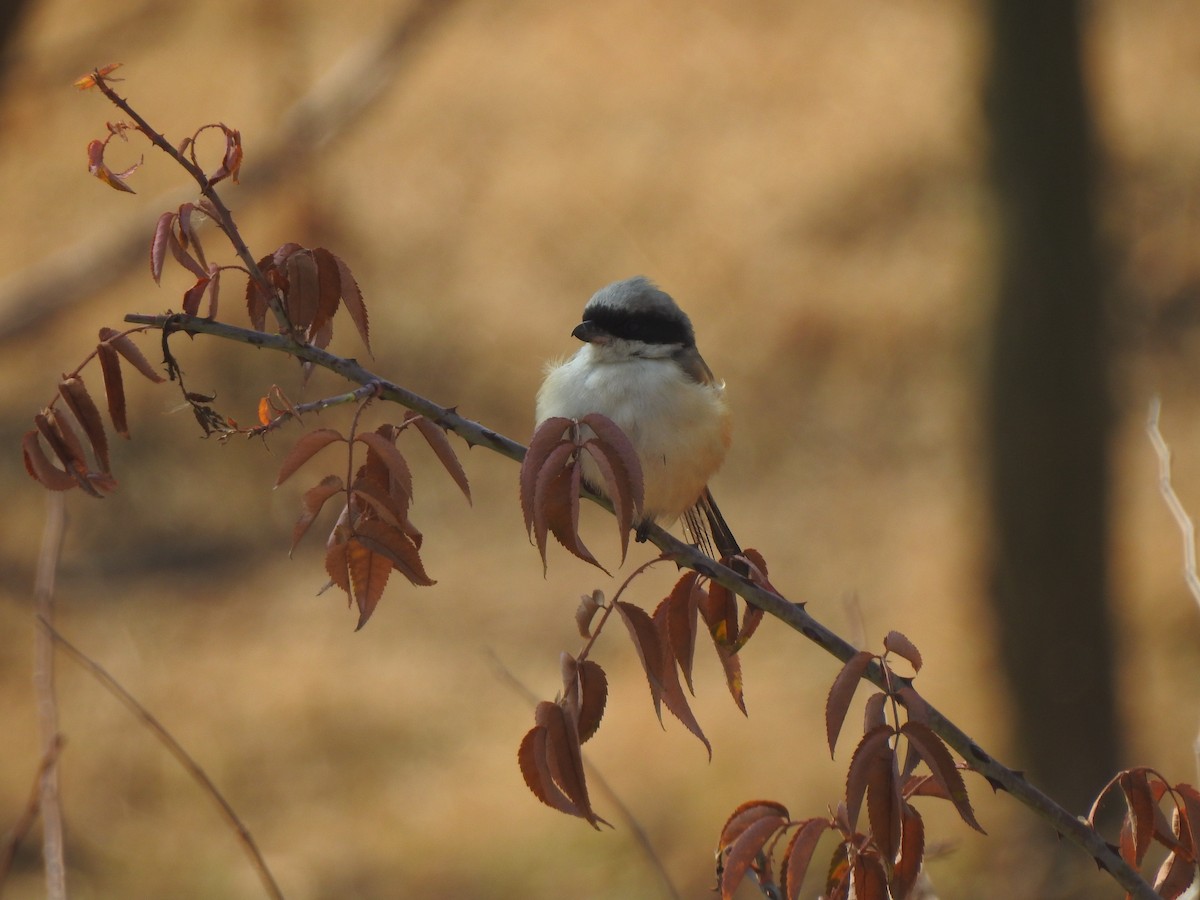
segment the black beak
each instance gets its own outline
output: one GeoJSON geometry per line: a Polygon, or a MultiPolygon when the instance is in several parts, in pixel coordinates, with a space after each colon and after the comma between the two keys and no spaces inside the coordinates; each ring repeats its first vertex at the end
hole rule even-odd
{"type": "Polygon", "coordinates": [[[590,320],[583,320],[572,332],[572,336],[582,341],[590,343],[606,343],[612,336],[595,322],[590,320]]]}

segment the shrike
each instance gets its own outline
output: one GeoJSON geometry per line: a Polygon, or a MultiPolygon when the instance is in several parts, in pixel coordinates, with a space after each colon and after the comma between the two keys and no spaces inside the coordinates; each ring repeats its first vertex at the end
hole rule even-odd
{"type": "MultiPolygon", "coordinates": [[[[598,291],[585,306],[581,322],[571,334],[586,343],[569,359],[549,364],[536,404],[537,423],[556,416],[577,419],[595,411],[614,421],[629,438],[644,472],[644,517],[667,527],[681,516],[692,539],[711,554],[712,544],[726,558],[741,552],[706,486],[725,458],[731,440],[731,422],[722,382],[718,382],[696,348],[692,323],[671,297],[641,275],[611,284],[598,291]]],[[[604,484],[590,460],[585,461],[584,477],[594,489],[604,484]]]]}

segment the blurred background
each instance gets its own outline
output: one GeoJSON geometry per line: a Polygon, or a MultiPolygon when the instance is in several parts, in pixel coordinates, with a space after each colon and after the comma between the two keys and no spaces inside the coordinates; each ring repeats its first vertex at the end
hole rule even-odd
{"type": "MultiPolygon", "coordinates": [[[[727,381],[736,417],[735,445],[713,488],[741,541],[766,555],[774,582],[822,621],[872,649],[898,628],[925,653],[918,688],[983,746],[1080,812],[1116,766],[1152,764],[1174,781],[1197,779],[1193,744],[1200,721],[1200,616],[1183,583],[1181,538],[1164,505],[1144,420],[1156,393],[1182,502],[1200,513],[1200,337],[1200,20],[1187,0],[1088,3],[1076,66],[1069,19],[1009,20],[1002,8],[947,0],[564,4],[526,0],[441,3],[26,0],[12,6],[0,87],[0,447],[5,510],[0,525],[0,829],[21,815],[41,756],[33,688],[33,579],[46,498],[20,465],[19,438],[68,372],[125,313],[178,309],[189,279],[174,270],[155,287],[146,265],[153,220],[191,195],[181,172],[137,141],[109,150],[115,170],[146,157],[125,195],[87,176],[85,148],[119,113],[71,82],[100,64],[122,62],[120,92],[175,144],[209,121],[240,128],[246,153],[242,184],[222,191],[257,256],[287,241],[334,249],[355,271],[371,312],[374,371],[523,441],[544,361],[575,350],[569,333],[594,290],[628,274],[649,274],[691,314],[706,361],[727,381]]],[[[515,759],[536,696],[554,697],[560,652],[580,648],[572,616],[579,593],[620,583],[557,552],[546,576],[522,529],[513,463],[480,450],[462,453],[475,496],[469,508],[427,450],[411,445],[426,567],[439,584],[419,591],[395,578],[365,630],[324,583],[320,533],[286,557],[301,492],[338,464],[320,456],[278,492],[269,487],[296,429],[259,443],[205,441],[174,391],[128,376],[132,439],[114,452],[120,491],[101,503],[74,493],[57,594],[59,628],[139,699],[189,750],[242,815],[288,898],[670,896],[612,796],[594,779],[595,807],[618,827],[598,833],[541,805],[525,789],[515,759]]],[[[657,725],[632,648],[614,629],[596,651],[610,675],[609,711],[586,755],[643,830],[680,897],[710,896],[715,840],[727,814],[744,799],[776,798],[799,817],[824,814],[842,795],[852,731],[828,760],[822,708],[837,662],[770,621],[743,653],[749,719],[733,708],[714,658],[701,656],[694,710],[714,745],[713,761],[677,721],[657,725]]],[[[144,727],[71,661],[60,656],[61,781],[73,897],[261,897],[256,876],[210,803],[144,727]]],[[[968,781],[986,839],[928,801],[929,875],[942,897],[1118,896],[1091,863],[1010,800],[968,781]]],[[[285,359],[204,338],[173,343],[193,390],[217,393],[220,411],[246,422],[271,384],[297,402],[340,392],[333,378],[302,379],[285,359]]],[[[23,843],[5,897],[43,895],[37,835],[23,843]]],[[[615,567],[618,552],[605,517],[589,511],[589,545],[615,567]]],[[[665,569],[637,583],[633,598],[652,608],[673,580],[665,569]]],[[[240,284],[227,279],[221,316],[245,323],[240,284]]],[[[331,349],[366,360],[347,322],[331,349]]],[[[209,229],[208,255],[232,261],[209,229]]],[[[344,428],[349,414],[333,411],[318,422],[344,428]]]]}

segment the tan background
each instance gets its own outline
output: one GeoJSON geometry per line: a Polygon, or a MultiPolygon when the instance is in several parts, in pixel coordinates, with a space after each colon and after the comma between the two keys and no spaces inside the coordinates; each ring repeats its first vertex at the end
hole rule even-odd
{"type": "MultiPolygon", "coordinates": [[[[928,661],[917,685],[983,745],[1013,765],[984,596],[979,384],[991,285],[979,82],[984,42],[975,5],[961,2],[666,3],[462,3],[421,43],[374,105],[270,191],[223,191],[257,254],[288,240],[333,248],[354,267],[371,308],[376,371],[523,440],[543,360],[574,349],[568,333],[595,288],[635,272],[651,275],[691,313],[708,363],[728,381],[737,416],[736,445],[714,487],[737,533],[769,559],[776,583],[825,622],[874,646],[893,627],[910,635],[928,661]]],[[[131,442],[115,454],[121,492],[100,504],[75,495],[58,596],[61,629],[143,701],[197,758],[243,816],[289,897],[656,897],[662,890],[611,799],[597,788],[597,809],[619,827],[602,835],[542,807],[523,788],[514,758],[531,705],[499,672],[495,659],[538,696],[554,695],[560,651],[578,649],[571,615],[579,592],[616,583],[558,553],[546,578],[521,529],[514,465],[477,449],[464,457],[476,496],[469,509],[426,453],[413,449],[431,590],[394,583],[362,633],[336,596],[313,597],[323,580],[318,537],[285,558],[300,491],[338,463],[316,461],[283,490],[269,490],[280,456],[297,431],[269,445],[204,442],[171,389],[134,385],[131,442]]],[[[1181,586],[1179,538],[1157,494],[1155,463],[1141,428],[1150,394],[1160,391],[1182,499],[1200,511],[1195,313],[1200,139],[1200,22],[1188,2],[1098,2],[1088,52],[1108,169],[1105,217],[1122,307],[1115,543],[1122,697],[1131,760],[1194,781],[1192,742],[1200,719],[1197,608],[1181,586]]],[[[105,4],[42,0],[26,20],[0,105],[0,316],[20,306],[27,267],[62,252],[49,268],[62,271],[139,213],[154,217],[183,179],[155,151],[121,196],[86,176],[84,147],[117,112],[69,83],[95,65],[123,61],[121,91],[175,142],[210,120],[241,128],[248,181],[292,105],[337,67],[352,66],[401,10],[377,1],[105,4]]],[[[683,897],[709,896],[713,844],[725,815],[743,799],[775,797],[801,816],[822,814],[842,790],[849,740],[831,763],[823,743],[822,703],[836,663],[770,622],[744,654],[750,719],[734,710],[711,658],[699,670],[696,713],[716,747],[713,762],[676,721],[658,728],[630,647],[614,628],[598,652],[611,677],[610,709],[587,753],[641,824],[683,897]]],[[[62,659],[63,790],[73,897],[259,897],[256,879],[209,803],[150,736],[89,677],[62,659]]],[[[149,280],[143,249],[111,255],[115,285],[87,294],[3,342],[0,467],[8,513],[0,520],[0,826],[23,808],[39,755],[32,691],[31,586],[44,498],[21,470],[17,441],[56,383],[125,312],[177,308],[185,277],[149,280]]],[[[928,802],[933,882],[945,897],[1035,897],[1041,868],[1021,855],[1026,828],[1042,843],[1054,841],[1010,801],[970,782],[986,839],[928,802]]],[[[258,396],[275,383],[298,401],[337,392],[333,379],[300,380],[282,358],[178,339],[192,389],[218,391],[223,411],[249,421],[258,396]]],[[[42,892],[34,845],[20,856],[8,897],[42,892]]],[[[665,571],[637,585],[636,599],[653,606],[670,581],[665,571]]],[[[597,515],[592,548],[615,563],[615,544],[597,515]]],[[[237,279],[229,279],[222,314],[243,323],[237,279]]],[[[365,357],[344,324],[333,349],[365,357]]],[[[1103,885],[1082,858],[1070,874],[1103,885]]]]}

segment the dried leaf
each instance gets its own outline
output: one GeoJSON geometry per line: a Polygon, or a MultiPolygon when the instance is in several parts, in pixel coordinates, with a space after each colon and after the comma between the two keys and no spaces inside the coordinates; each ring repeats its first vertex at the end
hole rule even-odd
{"type": "Polygon", "coordinates": [[[778,802],[766,800],[754,800],[741,803],[727,819],[721,830],[718,845],[718,853],[731,846],[746,829],[756,822],[764,818],[773,817],[789,818],[789,813],[786,807],[778,802]]]}
{"type": "Polygon", "coordinates": [[[929,727],[921,723],[910,720],[901,726],[900,731],[916,748],[921,757],[929,767],[934,778],[943,788],[964,821],[979,832],[986,834],[975,818],[961,774],[956,767],[950,754],[941,740],[929,727]]]}
{"type": "Polygon", "coordinates": [[[117,350],[107,343],[100,343],[97,348],[104,382],[109,414],[115,431],[126,439],[130,438],[126,415],[126,403],[123,385],[123,380],[117,350]]]}
{"type": "Polygon", "coordinates": [[[732,649],[737,639],[738,625],[738,611],[736,595],[719,583],[713,582],[709,586],[706,602],[702,610],[711,635],[716,643],[732,649]]]}
{"type": "Polygon", "coordinates": [[[836,677],[831,687],[825,710],[827,739],[832,759],[838,737],[854,694],[874,655],[867,650],[860,650],[847,661],[836,677]]]}
{"type": "Polygon", "coordinates": [[[627,629],[646,675],[656,713],[661,722],[661,710],[660,703],[663,691],[663,652],[653,620],[643,609],[625,601],[619,601],[615,604],[616,609],[627,629]]]}
{"type": "Polygon", "coordinates": [[[308,333],[318,313],[319,297],[319,283],[317,265],[310,251],[303,250],[290,254],[286,260],[286,270],[288,285],[285,297],[286,303],[286,310],[289,320],[298,333],[308,333]]]}
{"type": "Polygon", "coordinates": [[[564,684],[564,696],[570,713],[574,718],[580,743],[584,743],[596,733],[603,715],[607,698],[607,678],[602,668],[592,660],[577,661],[568,654],[563,654],[564,684]]]}
{"type": "Polygon", "coordinates": [[[779,830],[787,825],[787,819],[782,816],[766,815],[749,825],[733,842],[727,852],[720,883],[722,900],[731,900],[747,872],[767,843],[779,830]]]}
{"type": "Polygon", "coordinates": [[[781,870],[781,884],[786,900],[797,900],[812,857],[820,839],[830,826],[828,819],[811,818],[801,822],[785,848],[781,870]]]}
{"type": "Polygon", "coordinates": [[[343,480],[337,475],[328,475],[320,482],[304,494],[302,498],[302,511],[293,528],[293,537],[289,555],[291,556],[294,550],[320,512],[327,500],[344,489],[343,480]]]}
{"type": "Polygon", "coordinates": [[[653,615],[652,620],[658,633],[660,646],[663,656],[660,672],[662,680],[662,700],[667,709],[694,735],[705,745],[710,761],[712,756],[712,747],[702,730],[691,709],[681,685],[676,667],[676,659],[667,633],[669,628],[668,622],[670,597],[661,602],[653,615]]]}
{"type": "Polygon", "coordinates": [[[886,650],[907,660],[913,667],[914,671],[920,671],[922,664],[922,657],[915,645],[902,633],[892,630],[885,637],[883,643],[886,650]]]}
{"type": "Polygon", "coordinates": [[[348,600],[352,600],[352,596],[349,569],[348,546],[347,540],[331,540],[326,554],[325,567],[332,583],[346,593],[348,600]]]}
{"type": "Polygon", "coordinates": [[[204,267],[184,246],[180,238],[178,229],[173,227],[168,230],[166,241],[167,246],[178,263],[199,279],[207,278],[207,273],[204,267]]]}
{"type": "Polygon", "coordinates": [[[1179,849],[1169,854],[1163,861],[1155,877],[1153,888],[1164,900],[1175,900],[1183,894],[1191,884],[1196,874],[1196,862],[1190,855],[1179,849]]]}
{"type": "Polygon", "coordinates": [[[108,443],[100,413],[80,376],[74,375],[60,381],[59,388],[61,394],[77,421],[81,424],[91,446],[100,470],[106,473],[111,472],[108,443]]]}
{"type": "Polygon", "coordinates": [[[887,721],[886,715],[888,695],[882,692],[874,692],[866,702],[864,712],[864,733],[879,725],[884,725],[887,721]]]}
{"type": "Polygon", "coordinates": [[[141,351],[126,333],[118,332],[108,328],[101,328],[99,332],[100,340],[109,344],[136,369],[153,383],[162,383],[167,380],[156,371],[141,351]]]}
{"type": "Polygon", "coordinates": [[[64,491],[78,486],[76,479],[70,474],[55,466],[45,454],[41,446],[38,430],[30,430],[23,435],[22,444],[24,461],[27,472],[47,489],[57,491],[64,491]]]}
{"type": "Polygon", "coordinates": [[[700,585],[698,573],[688,570],[681,576],[664,602],[666,606],[665,623],[667,642],[674,661],[679,666],[690,692],[694,695],[693,676],[694,653],[698,622],[698,613],[701,602],[708,598],[700,585]]]}
{"type": "Polygon", "coordinates": [[[628,504],[632,507],[630,519],[634,521],[640,520],[642,514],[644,493],[644,477],[637,454],[628,437],[612,420],[598,413],[590,413],[579,420],[581,425],[585,425],[594,432],[610,460],[614,473],[620,474],[619,470],[623,469],[624,478],[619,486],[623,491],[628,488],[628,504]]]}
{"type": "Polygon", "coordinates": [[[416,586],[430,586],[437,583],[425,573],[416,543],[406,532],[377,521],[368,521],[357,524],[356,531],[359,540],[373,552],[388,560],[390,567],[394,568],[416,586]]]}
{"type": "Polygon", "coordinates": [[[385,425],[375,432],[363,432],[355,435],[355,440],[364,444],[376,455],[386,468],[390,475],[389,491],[393,486],[402,491],[409,499],[413,495],[413,483],[411,471],[404,457],[394,443],[394,437],[383,432],[393,427],[385,425]]]}
{"type": "Polygon", "coordinates": [[[151,273],[156,284],[161,283],[161,279],[167,246],[167,242],[177,213],[168,211],[161,214],[157,221],[150,249],[150,259],[151,273]]]}
{"type": "Polygon", "coordinates": [[[862,801],[866,793],[869,782],[879,767],[885,766],[890,770],[892,750],[889,743],[894,733],[890,726],[885,724],[874,728],[866,732],[853,753],[847,774],[846,805],[848,820],[851,827],[856,828],[862,801]]]}
{"type": "Polygon", "coordinates": [[[571,815],[582,817],[580,810],[567,798],[554,782],[550,769],[548,747],[548,733],[546,728],[536,725],[523,738],[518,751],[518,762],[524,779],[531,792],[543,803],[558,811],[571,815]]]}
{"type": "Polygon", "coordinates": [[[543,701],[535,708],[535,722],[546,730],[546,754],[552,779],[578,810],[578,814],[598,829],[599,823],[608,824],[592,810],[586,784],[578,734],[569,718],[558,704],[543,701]]]}
{"type": "Polygon", "coordinates": [[[107,142],[96,139],[90,142],[88,146],[88,172],[114,189],[122,192],[137,193],[123,180],[141,166],[140,162],[124,172],[120,173],[115,173],[109,168],[104,159],[107,142]]]}
{"type": "Polygon", "coordinates": [[[1132,842],[1129,848],[1130,854],[1125,857],[1127,862],[1136,868],[1140,866],[1153,840],[1155,816],[1157,806],[1152,794],[1145,770],[1137,769],[1120,773],[1118,780],[1128,806],[1126,818],[1129,823],[1132,842]]]}
{"type": "Polygon", "coordinates": [[[93,72],[80,78],[73,82],[73,86],[81,90],[86,90],[97,86],[97,78],[104,78],[123,64],[120,63],[112,63],[101,67],[93,72]]]}
{"type": "Polygon", "coordinates": [[[286,456],[280,468],[274,487],[278,487],[282,484],[314,455],[329,444],[340,441],[344,443],[345,439],[337,430],[322,428],[303,434],[286,456]]]}
{"type": "Polygon", "coordinates": [[[198,316],[199,306],[204,294],[208,289],[210,285],[210,279],[207,277],[202,277],[195,284],[184,293],[182,301],[182,310],[186,315],[193,316],[198,316]]]}
{"type": "Polygon", "coordinates": [[[339,274],[339,281],[343,303],[355,326],[367,350],[369,355],[373,355],[370,347],[368,314],[357,282],[348,266],[341,258],[331,253],[337,265],[339,274]]]}
{"type": "Polygon", "coordinates": [[[603,480],[603,492],[612,502],[621,545],[621,561],[624,562],[627,554],[629,538],[635,519],[634,502],[636,498],[631,494],[634,488],[618,456],[610,451],[599,441],[593,439],[585,442],[582,449],[592,460],[603,480]]]}
{"type": "Polygon", "coordinates": [[[868,817],[874,842],[884,859],[893,862],[900,850],[902,835],[902,810],[904,801],[900,793],[898,765],[895,752],[886,742],[875,749],[878,757],[875,765],[869,766],[866,771],[867,783],[866,797],[868,817]]]}
{"type": "MultiPolygon", "coordinates": [[[[536,429],[532,437],[521,467],[519,479],[521,503],[527,533],[534,532],[537,516],[535,512],[535,497],[538,480],[551,455],[557,452],[568,456],[571,450],[563,451],[559,449],[565,444],[569,448],[573,445],[569,442],[564,442],[563,435],[565,431],[571,424],[571,420],[563,417],[552,417],[541,423],[536,429]]],[[[561,468],[561,462],[555,468],[561,468]]]]}
{"type": "Polygon", "coordinates": [[[735,652],[721,644],[714,641],[714,647],[722,667],[728,689],[738,708],[745,715],[749,715],[745,703],[743,681],[739,658],[735,652]]]}
{"type": "Polygon", "coordinates": [[[855,900],[888,900],[887,876],[883,865],[878,856],[872,853],[860,853],[856,856],[853,866],[853,878],[855,893],[855,900]]]}
{"type": "MultiPolygon", "coordinates": [[[[562,546],[578,558],[599,568],[607,573],[583,543],[578,532],[581,483],[581,467],[576,464],[561,469],[555,474],[553,467],[556,458],[552,456],[546,467],[539,476],[535,496],[535,506],[538,511],[539,521],[535,522],[535,536],[538,540],[544,566],[546,562],[545,547],[546,530],[553,534],[562,546]]],[[[573,449],[570,445],[563,445],[568,452],[564,458],[569,458],[573,449]]]]}
{"type": "MultiPolygon", "coordinates": [[[[248,315],[252,328],[260,332],[266,330],[266,316],[270,306],[270,297],[264,290],[257,279],[252,276],[248,278],[245,294],[248,315]]],[[[272,256],[267,256],[257,261],[257,266],[265,277],[274,266],[272,256]]]]}
{"type": "Polygon", "coordinates": [[[590,624],[596,612],[603,607],[603,592],[596,590],[589,594],[582,595],[575,616],[577,627],[581,636],[586,639],[591,637],[590,624]]]}
{"type": "Polygon", "coordinates": [[[356,631],[363,627],[373,612],[386,586],[392,567],[391,561],[384,555],[374,551],[362,537],[357,535],[346,542],[346,559],[354,600],[360,613],[356,631]]]}
{"type": "Polygon", "coordinates": [[[899,855],[894,866],[892,878],[892,888],[894,896],[902,898],[907,897],[912,890],[920,873],[924,855],[924,828],[923,821],[917,810],[905,802],[902,808],[902,837],[899,855]]]}
{"type": "Polygon", "coordinates": [[[317,311],[309,330],[309,340],[313,341],[318,333],[329,325],[331,334],[331,322],[340,304],[341,293],[340,274],[336,259],[327,249],[319,247],[311,251],[316,266],[317,278],[317,311]]]}
{"type": "Polygon", "coordinates": [[[411,423],[416,427],[434,452],[438,459],[470,503],[471,495],[467,476],[449,440],[446,430],[424,416],[409,412],[405,417],[405,424],[411,423]]]}

